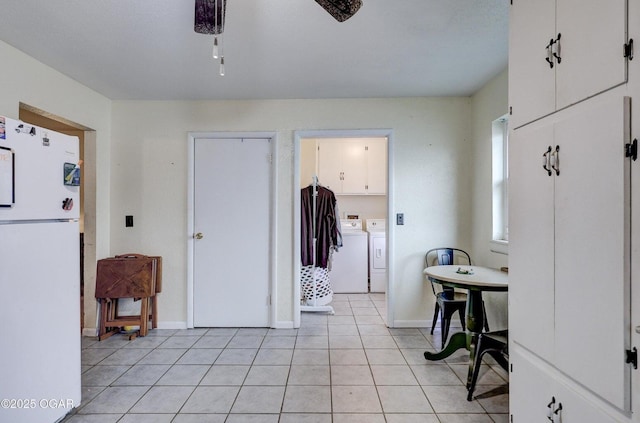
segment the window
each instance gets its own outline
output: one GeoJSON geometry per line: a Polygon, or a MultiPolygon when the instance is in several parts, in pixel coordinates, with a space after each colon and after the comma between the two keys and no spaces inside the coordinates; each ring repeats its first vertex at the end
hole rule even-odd
{"type": "Polygon", "coordinates": [[[508,172],[508,117],[505,115],[493,121],[492,126],[492,211],[493,221],[492,240],[491,251],[507,254],[507,249],[509,232],[508,229],[508,181],[509,177],[508,172]]]}

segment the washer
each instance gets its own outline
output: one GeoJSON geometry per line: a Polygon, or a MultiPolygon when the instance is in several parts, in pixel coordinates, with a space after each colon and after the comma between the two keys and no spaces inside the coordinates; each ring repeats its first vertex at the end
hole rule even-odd
{"type": "Polygon", "coordinates": [[[366,219],[366,228],[368,233],[369,247],[369,270],[370,292],[386,293],[387,279],[386,224],[386,219],[366,219]]]}
{"type": "Polygon", "coordinates": [[[367,233],[362,230],[362,219],[341,219],[341,229],[343,241],[343,245],[338,251],[333,254],[330,276],[331,285],[334,293],[368,293],[368,284],[367,233]]]}

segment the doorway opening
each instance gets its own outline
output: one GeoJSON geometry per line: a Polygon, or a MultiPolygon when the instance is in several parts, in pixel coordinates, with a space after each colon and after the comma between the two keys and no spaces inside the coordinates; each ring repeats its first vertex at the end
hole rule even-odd
{"type": "Polygon", "coordinates": [[[359,130],[340,130],[296,131],[294,141],[294,326],[299,328],[301,319],[301,306],[311,304],[306,291],[301,286],[301,246],[302,240],[301,220],[302,201],[300,192],[315,181],[335,194],[337,202],[337,217],[341,222],[343,246],[333,253],[331,270],[327,272],[337,303],[349,297],[367,296],[379,306],[380,316],[389,327],[393,325],[393,251],[389,247],[393,242],[393,228],[389,220],[393,195],[392,188],[392,130],[388,129],[359,130]]]}

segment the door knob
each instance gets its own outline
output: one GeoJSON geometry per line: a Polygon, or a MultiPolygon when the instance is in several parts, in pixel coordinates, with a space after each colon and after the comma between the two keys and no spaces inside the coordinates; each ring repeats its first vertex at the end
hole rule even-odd
{"type": "Polygon", "coordinates": [[[203,239],[204,235],[200,232],[199,232],[194,235],[194,238],[199,240],[202,239],[203,239]]]}

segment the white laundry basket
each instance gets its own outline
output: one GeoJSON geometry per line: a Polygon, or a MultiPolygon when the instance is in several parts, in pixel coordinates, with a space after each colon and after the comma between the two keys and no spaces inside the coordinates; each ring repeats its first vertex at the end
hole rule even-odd
{"type": "Polygon", "coordinates": [[[331,288],[329,273],[328,269],[320,267],[315,267],[311,265],[301,267],[302,303],[308,305],[324,305],[329,304],[332,300],[333,292],[331,288]],[[315,293],[314,290],[314,274],[315,276],[315,293]]]}

